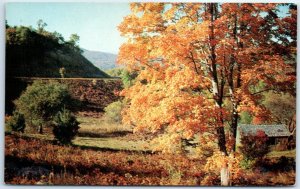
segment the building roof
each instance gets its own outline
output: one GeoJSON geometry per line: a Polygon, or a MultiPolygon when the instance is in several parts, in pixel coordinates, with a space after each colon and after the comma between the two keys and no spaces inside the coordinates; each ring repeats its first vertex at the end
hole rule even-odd
{"type": "Polygon", "coordinates": [[[291,134],[286,126],[282,124],[274,125],[256,125],[244,124],[240,124],[239,126],[240,132],[244,134],[244,135],[248,135],[250,134],[255,135],[260,129],[260,131],[264,131],[267,136],[270,137],[271,137],[290,136],[291,134]]]}

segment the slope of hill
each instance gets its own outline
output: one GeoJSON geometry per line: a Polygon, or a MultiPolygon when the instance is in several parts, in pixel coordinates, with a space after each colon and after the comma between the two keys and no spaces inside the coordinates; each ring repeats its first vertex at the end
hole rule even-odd
{"type": "Polygon", "coordinates": [[[117,55],[111,53],[107,53],[98,51],[92,51],[84,49],[82,49],[83,51],[82,55],[84,56],[97,67],[103,70],[106,70],[118,67],[118,66],[116,63],[117,55]]]}
{"type": "Polygon", "coordinates": [[[64,77],[70,77],[105,78],[110,76],[95,66],[82,55],[80,50],[75,41],[64,41],[61,35],[55,32],[51,33],[44,30],[42,31],[37,31],[31,28],[22,26],[18,27],[6,27],[6,73],[8,77],[61,77],[60,68],[64,68],[65,72],[64,77]]]}

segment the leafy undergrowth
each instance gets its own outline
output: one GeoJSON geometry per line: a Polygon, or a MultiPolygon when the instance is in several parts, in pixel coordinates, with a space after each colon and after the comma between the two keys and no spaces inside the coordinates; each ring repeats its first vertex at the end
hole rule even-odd
{"type": "Polygon", "coordinates": [[[5,137],[6,143],[6,147],[5,151],[6,161],[5,182],[8,184],[35,184],[42,179],[42,175],[32,173],[28,175],[21,173],[16,174],[15,169],[18,170],[23,167],[42,167],[50,171],[46,176],[48,184],[50,175],[53,175],[53,179],[50,179],[51,183],[57,185],[67,184],[78,185],[194,185],[198,184],[202,174],[201,171],[202,163],[195,160],[188,159],[182,156],[175,156],[158,154],[142,153],[137,153],[121,151],[117,152],[107,151],[83,150],[77,147],[65,147],[51,144],[49,141],[44,141],[36,139],[23,138],[11,135],[5,137]],[[10,162],[14,162],[13,167],[10,162]]]}
{"type": "MultiPolygon", "coordinates": [[[[173,155],[157,153],[103,150],[82,149],[78,147],[56,145],[49,141],[13,135],[7,135],[5,138],[5,182],[8,184],[43,184],[66,185],[220,185],[220,176],[214,172],[205,172],[204,164],[207,162],[185,157],[181,155],[173,155]]],[[[251,170],[240,170],[233,175],[232,186],[264,186],[293,185],[295,182],[295,167],[291,166],[290,169],[281,169],[279,165],[283,165],[286,160],[284,157],[277,159],[269,159],[263,162],[264,169],[261,167],[251,170]],[[279,169],[268,169],[275,166],[279,169]]],[[[293,161],[289,163],[293,165],[293,161]]]]}

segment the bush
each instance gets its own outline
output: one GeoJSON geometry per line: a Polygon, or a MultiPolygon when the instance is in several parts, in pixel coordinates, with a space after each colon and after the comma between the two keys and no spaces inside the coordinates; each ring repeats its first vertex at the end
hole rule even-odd
{"type": "Polygon", "coordinates": [[[264,132],[265,131],[257,131],[256,135],[250,135],[244,136],[246,135],[242,135],[241,141],[241,145],[239,149],[243,155],[244,156],[243,165],[240,165],[246,168],[250,168],[253,164],[254,166],[255,161],[260,159],[269,152],[269,148],[267,142],[268,138],[264,132]]]}
{"type": "Polygon", "coordinates": [[[24,115],[19,113],[20,112],[14,111],[13,114],[7,122],[7,126],[9,130],[13,131],[20,132],[24,133],[25,125],[25,120],[24,115]]]}
{"type": "Polygon", "coordinates": [[[122,110],[125,105],[125,103],[121,101],[117,101],[115,102],[114,102],[110,104],[106,107],[104,108],[105,112],[105,116],[108,120],[112,122],[121,123],[122,119],[122,115],[121,114],[122,110]]]}
{"type": "Polygon", "coordinates": [[[107,71],[107,72],[110,76],[115,77],[120,77],[122,80],[124,87],[127,88],[133,85],[138,74],[137,71],[130,71],[125,68],[114,68],[107,71]]]}
{"type": "Polygon", "coordinates": [[[79,128],[79,123],[76,119],[75,116],[68,110],[64,109],[60,112],[58,112],[54,119],[54,124],[53,133],[55,137],[60,143],[65,144],[70,144],[78,132],[79,128]]]}
{"type": "Polygon", "coordinates": [[[53,117],[65,106],[69,105],[71,101],[71,98],[68,92],[66,84],[65,86],[57,82],[44,83],[40,81],[35,81],[32,85],[27,87],[25,92],[14,102],[16,106],[17,111],[24,115],[25,121],[26,119],[26,124],[32,126],[39,127],[39,132],[42,133],[42,126],[50,123],[53,121],[53,117]]]}
{"type": "Polygon", "coordinates": [[[135,79],[137,76],[138,75],[137,72],[133,71],[131,72],[125,69],[124,69],[121,74],[121,77],[124,87],[127,88],[133,85],[135,81],[135,79]]]}
{"type": "Polygon", "coordinates": [[[253,166],[254,168],[254,166],[256,162],[255,160],[246,158],[245,156],[241,161],[240,163],[240,167],[243,169],[251,169],[253,166]]]}

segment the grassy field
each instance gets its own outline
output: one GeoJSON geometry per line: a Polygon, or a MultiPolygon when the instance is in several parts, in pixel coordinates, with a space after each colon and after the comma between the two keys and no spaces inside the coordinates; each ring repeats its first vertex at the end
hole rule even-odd
{"type": "Polygon", "coordinates": [[[272,151],[269,153],[267,155],[268,158],[279,158],[283,156],[291,158],[296,158],[296,149],[292,150],[282,151],[272,151]]]}
{"type": "MultiPolygon", "coordinates": [[[[132,129],[124,126],[120,124],[113,123],[109,123],[108,121],[103,118],[84,117],[82,116],[77,118],[80,123],[80,127],[78,135],[73,141],[74,146],[95,148],[102,149],[118,150],[137,151],[150,151],[152,150],[148,140],[142,138],[137,135],[132,133],[132,129]]],[[[27,132],[24,136],[51,141],[51,140],[55,140],[53,136],[49,134],[29,134],[27,132]]]]}
{"type": "MultiPolygon", "coordinates": [[[[5,183],[10,184],[46,184],[63,185],[67,184],[74,185],[187,185],[191,186],[204,185],[220,185],[220,177],[214,173],[204,172],[205,160],[181,154],[174,155],[170,154],[163,154],[159,152],[153,153],[149,138],[133,133],[133,129],[116,123],[112,123],[103,117],[99,118],[80,115],[78,119],[80,123],[80,128],[78,136],[75,139],[72,146],[61,146],[53,143],[54,137],[50,134],[31,134],[27,133],[19,135],[7,135],[5,138],[5,154],[6,160],[5,183]]],[[[295,169],[294,165],[295,154],[295,150],[290,151],[270,152],[256,170],[241,170],[238,172],[239,176],[234,177],[232,183],[235,186],[254,186],[258,185],[262,186],[293,185],[295,181],[295,169]]]]}
{"type": "Polygon", "coordinates": [[[147,151],[151,150],[149,143],[149,141],[144,140],[140,138],[134,138],[137,136],[132,133],[133,129],[130,127],[125,126],[121,124],[113,123],[115,122],[110,122],[103,117],[102,118],[82,117],[78,117],[78,121],[80,122],[79,136],[74,140],[74,144],[80,146],[87,146],[91,147],[104,148],[118,150],[141,151],[147,151]]]}
{"type": "MultiPolygon", "coordinates": [[[[73,141],[74,146],[95,148],[102,149],[116,150],[137,151],[142,151],[149,152],[153,150],[153,146],[150,145],[150,140],[138,134],[133,134],[133,128],[122,125],[123,124],[112,123],[108,121],[103,117],[100,118],[96,117],[89,117],[80,115],[82,116],[78,116],[78,120],[80,123],[80,127],[78,135],[73,141]]],[[[283,156],[290,158],[296,158],[296,150],[278,151],[273,151],[269,152],[266,156],[268,158],[279,158],[283,156]]],[[[54,140],[54,136],[47,134],[29,134],[27,133],[23,135],[25,136],[40,139],[51,141],[54,140]]],[[[190,152],[194,149],[189,148],[190,152]]]]}

